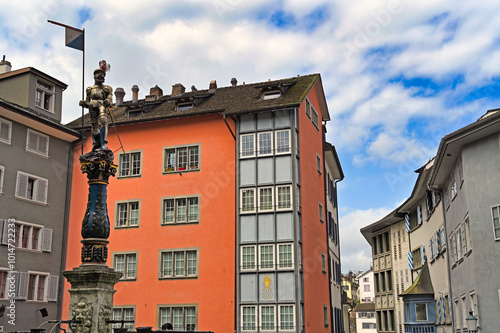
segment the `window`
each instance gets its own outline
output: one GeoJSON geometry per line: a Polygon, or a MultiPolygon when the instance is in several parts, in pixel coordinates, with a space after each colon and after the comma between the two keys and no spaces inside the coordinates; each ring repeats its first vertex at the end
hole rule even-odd
{"type": "Polygon", "coordinates": [[[285,186],[278,186],[276,187],[277,191],[277,209],[279,210],[286,209],[290,209],[292,208],[291,203],[291,186],[287,185],[285,186]]]}
{"type": "Polygon", "coordinates": [[[4,166],[0,166],[0,194],[4,193],[3,192],[3,188],[4,174],[4,170],[5,170],[4,166]]]}
{"type": "Polygon", "coordinates": [[[160,250],[160,278],[177,278],[194,277],[198,276],[198,249],[193,249],[185,250],[181,249],[177,250],[160,250]]]}
{"type": "Polygon", "coordinates": [[[28,293],[27,300],[38,301],[47,301],[47,294],[49,278],[49,274],[45,273],[39,273],[29,272],[28,289],[28,293]]]}
{"type": "Polygon", "coordinates": [[[472,250],[471,243],[470,232],[470,228],[469,217],[467,216],[464,222],[461,227],[462,227],[462,239],[463,253],[464,255],[468,254],[468,252],[472,250]]]}
{"type": "Polygon", "coordinates": [[[498,206],[494,206],[491,208],[492,212],[492,218],[493,224],[495,241],[500,239],[500,213],[499,215],[500,209],[500,205],[496,205],[498,206]]]}
{"type": "Polygon", "coordinates": [[[275,324],[275,306],[273,305],[266,305],[260,307],[260,316],[261,330],[264,331],[271,331],[276,329],[275,324]]]}
{"type": "Polygon", "coordinates": [[[319,206],[319,219],[322,224],[324,221],[323,205],[320,201],[319,206]]]}
{"type": "Polygon", "coordinates": [[[136,200],[138,201],[118,202],[116,203],[115,218],[115,228],[131,227],[135,227],[139,226],[140,216],[140,200],[136,200]]]}
{"type": "Polygon", "coordinates": [[[321,156],[320,158],[319,154],[317,154],[317,170],[320,175],[321,173],[321,169],[322,171],[321,164],[321,156]]]}
{"type": "Polygon", "coordinates": [[[135,280],[137,277],[137,252],[126,252],[122,253],[113,253],[113,258],[112,256],[113,261],[112,265],[117,272],[123,273],[122,280],[135,280]]]}
{"type": "Polygon", "coordinates": [[[462,233],[461,226],[460,226],[456,229],[455,234],[456,246],[455,250],[456,256],[456,260],[458,261],[463,258],[462,245],[462,233]]]}
{"type": "Polygon", "coordinates": [[[164,149],[164,173],[179,172],[193,171],[197,171],[200,169],[199,162],[200,148],[200,144],[194,145],[173,147],[169,147],[164,149]]]}
{"type": "Polygon", "coordinates": [[[257,316],[256,307],[254,306],[242,306],[241,316],[242,318],[242,331],[256,331],[257,329],[257,316]]]}
{"type": "Polygon", "coordinates": [[[36,86],[35,103],[36,106],[50,112],[54,112],[54,106],[55,98],[54,91],[54,86],[42,81],[37,80],[36,86]]]}
{"type": "Polygon", "coordinates": [[[415,304],[416,312],[416,320],[419,321],[427,321],[427,304],[425,303],[417,303],[415,304]]]}
{"type": "Polygon", "coordinates": [[[12,127],[12,123],[2,118],[0,118],[0,142],[3,142],[9,144],[11,143],[11,137],[12,127]]]}
{"type": "Polygon", "coordinates": [[[376,329],[376,324],[374,323],[362,323],[362,328],[365,329],[376,329]]]}
{"type": "Polygon", "coordinates": [[[311,120],[312,120],[313,125],[319,130],[319,116],[316,110],[311,106],[312,116],[311,120]]]}
{"type": "Polygon", "coordinates": [[[173,326],[173,330],[181,330],[192,331],[196,330],[197,314],[197,310],[196,306],[160,306],[159,309],[159,326],[160,326],[166,323],[171,323],[173,326]]]}
{"type": "Polygon", "coordinates": [[[309,101],[306,97],[305,110],[306,114],[310,119],[311,117],[310,113],[311,111],[311,106],[309,101]]]}
{"type": "Polygon", "coordinates": [[[8,295],[7,278],[9,274],[9,270],[6,268],[0,268],[0,299],[8,299],[8,295]]]}
{"type": "Polygon", "coordinates": [[[49,144],[49,137],[40,133],[34,131],[28,128],[27,133],[27,137],[26,150],[46,157],[48,156],[49,144]]]}
{"type": "Polygon", "coordinates": [[[323,305],[323,313],[324,323],[324,327],[328,327],[328,309],[327,305],[323,305]]]}
{"type": "Polygon", "coordinates": [[[279,330],[283,331],[290,330],[294,330],[295,326],[294,305],[279,305],[278,309],[279,313],[278,312],[279,322],[279,330]]]}
{"type": "Polygon", "coordinates": [[[255,270],[256,266],[256,247],[254,246],[242,246],[241,249],[241,270],[255,270]]]}
{"type": "Polygon", "coordinates": [[[457,194],[457,187],[456,182],[454,177],[453,177],[450,183],[450,191],[451,199],[453,200],[457,194]]]}
{"type": "Polygon", "coordinates": [[[326,258],[324,253],[322,253],[321,256],[322,272],[326,274],[326,258]]]}
{"type": "Polygon", "coordinates": [[[280,97],[281,96],[281,92],[278,90],[272,90],[274,91],[264,92],[263,95],[263,100],[275,99],[280,97]]]}
{"type": "Polygon", "coordinates": [[[262,133],[258,133],[258,154],[259,156],[268,155],[272,155],[273,153],[273,137],[272,132],[264,132],[262,133]]]}
{"type": "Polygon", "coordinates": [[[274,205],[273,198],[274,197],[273,192],[273,187],[263,187],[265,188],[260,188],[258,189],[259,193],[259,201],[258,199],[259,205],[259,211],[267,211],[272,210],[274,209],[274,205]]]}
{"type": "Polygon", "coordinates": [[[165,224],[194,223],[198,223],[200,220],[199,200],[200,200],[199,196],[190,196],[186,197],[173,197],[163,198],[163,214],[162,223],[165,224]]]}
{"type": "Polygon", "coordinates": [[[419,225],[422,224],[423,220],[422,216],[422,212],[421,205],[418,205],[417,208],[417,221],[419,225]]]}
{"type": "Polygon", "coordinates": [[[189,110],[193,107],[193,103],[191,102],[187,103],[179,103],[177,106],[177,110],[180,111],[185,111],[189,110]]]}
{"type": "Polygon", "coordinates": [[[241,213],[254,212],[255,212],[255,189],[242,189],[241,192],[241,199],[240,197],[241,205],[241,213]]]}
{"type": "Polygon", "coordinates": [[[118,158],[119,162],[119,169],[118,176],[119,178],[124,177],[132,177],[141,175],[141,158],[142,152],[129,152],[125,153],[121,153],[118,158]]]}
{"type": "Polygon", "coordinates": [[[288,153],[291,151],[290,146],[290,130],[284,130],[280,131],[276,131],[275,133],[276,147],[276,154],[283,154],[288,153]]]}
{"type": "MultiPolygon", "coordinates": [[[[113,310],[113,320],[121,320],[134,321],[134,322],[125,323],[124,322],[123,327],[131,330],[135,329],[135,308],[133,307],[114,307],[113,310]]],[[[122,327],[120,323],[116,324],[113,324],[113,328],[118,328],[122,327]]]]}
{"type": "Polygon", "coordinates": [[[240,155],[242,158],[247,157],[254,157],[255,155],[255,135],[253,134],[245,134],[240,136],[240,155]]]}
{"type": "Polygon", "coordinates": [[[371,291],[370,286],[371,285],[364,285],[364,292],[370,292],[371,291]]]}
{"type": "Polygon", "coordinates": [[[280,269],[293,268],[293,248],[292,244],[278,244],[278,268],[280,269]]]}
{"type": "Polygon", "coordinates": [[[16,197],[29,200],[34,202],[46,204],[47,200],[48,180],[43,178],[18,171],[17,174],[16,197]]]}
{"type": "Polygon", "coordinates": [[[260,268],[261,270],[265,270],[274,269],[274,245],[260,245],[259,248],[259,262],[260,268]]]}

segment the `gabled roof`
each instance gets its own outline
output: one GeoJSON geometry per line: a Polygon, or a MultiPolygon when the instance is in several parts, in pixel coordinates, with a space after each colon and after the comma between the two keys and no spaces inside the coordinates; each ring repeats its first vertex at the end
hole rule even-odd
{"type": "Polygon", "coordinates": [[[460,154],[462,147],[468,144],[484,138],[493,134],[500,132],[500,109],[492,109],[475,122],[443,137],[441,140],[429,180],[429,187],[439,189],[444,187],[454,165],[456,160],[460,154]]]}
{"type": "Polygon", "coordinates": [[[325,142],[324,146],[325,158],[327,163],[332,169],[332,175],[335,181],[336,180],[342,180],[344,179],[344,175],[340,162],[335,146],[327,142],[325,142]]]}
{"type": "MultiPolygon", "coordinates": [[[[313,74],[285,79],[249,84],[245,84],[218,88],[214,90],[197,90],[174,96],[169,95],[161,96],[158,100],[151,102],[140,100],[135,104],[129,101],[125,102],[120,106],[114,107],[111,111],[116,124],[134,123],[214,113],[219,113],[227,116],[252,112],[291,108],[299,106],[303,101],[310,90],[317,84],[321,85],[321,78],[319,74],[313,74]],[[261,97],[263,87],[271,87],[278,86],[286,87],[284,94],[280,98],[264,100],[261,97]],[[176,106],[179,102],[196,101],[193,107],[184,111],[177,111],[176,106]],[[129,117],[128,111],[143,111],[137,116],[129,117]]],[[[323,120],[330,120],[323,91],[319,96],[323,120]]],[[[69,123],[68,127],[77,128],[82,127],[80,118],[69,123]]],[[[84,127],[90,127],[88,112],[84,117],[84,127]]]]}
{"type": "Polygon", "coordinates": [[[27,67],[19,69],[0,74],[0,80],[6,79],[7,78],[16,76],[27,73],[32,73],[40,77],[42,77],[56,84],[64,89],[66,89],[68,85],[57,79],[33,67],[27,67]]]}
{"type": "Polygon", "coordinates": [[[434,293],[429,271],[427,260],[411,286],[406,290],[398,296],[413,295],[433,295],[434,293]]]}
{"type": "Polygon", "coordinates": [[[370,311],[375,311],[375,303],[358,303],[355,308],[356,313],[357,312],[361,312],[361,311],[365,312],[370,311]]]}
{"type": "Polygon", "coordinates": [[[373,241],[372,237],[372,233],[390,226],[396,223],[404,221],[404,214],[398,212],[397,208],[387,215],[387,216],[380,220],[362,228],[360,230],[362,234],[371,246],[373,246],[372,241],[373,241]]]}

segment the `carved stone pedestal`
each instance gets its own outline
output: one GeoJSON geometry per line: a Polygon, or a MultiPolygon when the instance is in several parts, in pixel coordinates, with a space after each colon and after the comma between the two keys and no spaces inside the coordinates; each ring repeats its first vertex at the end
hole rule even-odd
{"type": "Polygon", "coordinates": [[[112,333],[112,325],[106,323],[106,320],[112,319],[113,295],[115,293],[114,286],[119,280],[123,274],[115,271],[104,265],[85,265],[85,264],[68,271],[64,271],[63,274],[71,285],[70,294],[70,304],[69,319],[80,320],[82,323],[75,325],[76,329],[73,333],[112,333]]]}

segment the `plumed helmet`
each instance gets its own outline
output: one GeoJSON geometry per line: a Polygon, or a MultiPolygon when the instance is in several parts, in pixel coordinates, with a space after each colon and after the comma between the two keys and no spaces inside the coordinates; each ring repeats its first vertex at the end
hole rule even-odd
{"type": "Polygon", "coordinates": [[[100,69],[102,68],[98,68],[96,69],[95,69],[93,73],[94,75],[99,72],[104,73],[102,74],[106,75],[104,70],[100,69]]]}

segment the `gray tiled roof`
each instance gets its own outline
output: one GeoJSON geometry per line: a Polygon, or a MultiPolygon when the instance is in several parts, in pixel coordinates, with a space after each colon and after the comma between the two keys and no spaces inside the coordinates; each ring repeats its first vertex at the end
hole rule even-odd
{"type": "MultiPolygon", "coordinates": [[[[157,120],[218,112],[227,115],[233,115],[237,114],[298,106],[305,98],[307,94],[320,77],[319,73],[285,79],[249,84],[244,84],[218,88],[213,91],[205,90],[196,90],[175,96],[167,95],[161,96],[157,101],[147,102],[143,99],[134,104],[130,101],[126,101],[120,106],[114,107],[111,111],[116,124],[157,120]],[[275,99],[263,100],[260,93],[269,87],[280,87],[286,92],[280,97],[275,99]],[[179,102],[194,100],[195,104],[191,109],[184,111],[177,111],[176,106],[179,102]],[[139,115],[129,117],[129,111],[142,110],[139,115]]],[[[81,117],[67,124],[70,128],[81,128],[81,117]]],[[[90,127],[88,111],[84,116],[84,127],[90,127]]]]}

